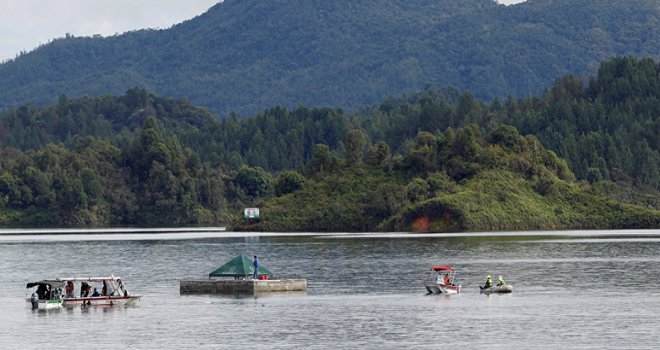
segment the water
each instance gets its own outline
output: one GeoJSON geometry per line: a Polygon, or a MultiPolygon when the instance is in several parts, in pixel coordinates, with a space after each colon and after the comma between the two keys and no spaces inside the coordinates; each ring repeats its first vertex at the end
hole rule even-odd
{"type": "Polygon", "coordinates": [[[396,234],[366,235],[326,235],[308,234],[299,236],[244,234],[202,231],[135,234],[130,233],[57,235],[6,235],[13,232],[0,232],[0,347],[21,349],[68,348],[178,349],[182,348],[319,349],[338,348],[421,349],[442,347],[512,349],[587,349],[656,348],[660,342],[660,304],[658,284],[660,280],[660,231],[554,232],[452,235],[452,237],[396,234]],[[144,295],[138,307],[76,309],[33,313],[23,300],[27,281],[66,275],[110,275],[121,275],[130,292],[144,295]],[[177,281],[206,275],[237,254],[260,255],[261,264],[280,276],[308,278],[309,291],[302,295],[274,295],[258,297],[180,296],[177,281]],[[426,295],[423,283],[429,268],[435,264],[447,264],[456,267],[463,292],[456,296],[426,295]],[[480,295],[478,289],[486,274],[501,275],[515,288],[511,295],[480,295]]]}

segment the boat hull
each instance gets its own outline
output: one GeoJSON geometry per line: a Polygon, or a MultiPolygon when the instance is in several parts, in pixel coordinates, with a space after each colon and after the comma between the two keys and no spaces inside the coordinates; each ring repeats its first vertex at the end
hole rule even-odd
{"type": "MultiPolygon", "coordinates": [[[[52,310],[62,308],[63,304],[63,299],[55,299],[53,300],[38,300],[36,309],[42,311],[48,310],[52,310]]],[[[30,298],[26,298],[27,303],[32,306],[32,302],[30,298]]]]}
{"type": "Polygon", "coordinates": [[[70,298],[64,298],[64,307],[73,307],[81,305],[90,306],[128,306],[135,305],[139,300],[142,296],[134,295],[129,296],[110,296],[92,297],[70,298]]]}
{"type": "Polygon", "coordinates": [[[461,286],[442,284],[443,283],[439,283],[435,284],[432,284],[426,285],[426,289],[431,293],[436,294],[456,294],[460,292],[461,288],[461,286]]]}
{"type": "Polygon", "coordinates": [[[489,288],[485,288],[482,286],[480,286],[481,293],[489,294],[494,293],[511,293],[513,289],[514,288],[510,285],[505,285],[501,286],[494,286],[489,288]]]}

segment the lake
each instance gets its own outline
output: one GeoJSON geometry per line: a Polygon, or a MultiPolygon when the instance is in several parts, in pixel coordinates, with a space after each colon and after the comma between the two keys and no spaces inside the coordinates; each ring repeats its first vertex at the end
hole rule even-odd
{"type": "Polygon", "coordinates": [[[660,343],[660,297],[660,230],[447,234],[273,234],[235,233],[204,229],[143,231],[137,234],[129,229],[111,232],[78,230],[71,233],[34,230],[0,230],[0,343],[3,348],[30,349],[66,348],[199,349],[327,349],[331,348],[434,349],[445,346],[468,349],[484,347],[495,349],[619,349],[623,348],[656,349],[660,343]],[[26,282],[59,276],[112,274],[121,276],[130,292],[143,295],[138,307],[80,308],[34,313],[24,301],[26,282]],[[193,296],[179,294],[179,279],[202,278],[237,254],[258,255],[262,264],[277,276],[309,279],[307,294],[281,294],[255,297],[193,296]],[[457,281],[464,287],[458,296],[427,295],[423,283],[431,265],[452,265],[458,270],[457,281]],[[511,295],[480,295],[478,287],[488,274],[502,277],[515,288],[511,295]]]}

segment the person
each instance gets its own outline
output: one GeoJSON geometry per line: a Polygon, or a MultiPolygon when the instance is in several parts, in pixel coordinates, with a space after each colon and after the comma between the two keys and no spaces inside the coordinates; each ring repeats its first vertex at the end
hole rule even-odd
{"type": "Polygon", "coordinates": [[[114,291],[111,284],[104,280],[103,283],[103,295],[106,296],[112,296],[114,293],[114,291]]]}
{"type": "Polygon", "coordinates": [[[491,288],[492,286],[492,279],[490,275],[488,275],[485,283],[484,288],[491,288]]]}
{"type": "Polygon", "coordinates": [[[445,274],[444,277],[444,283],[447,285],[451,285],[452,283],[451,284],[451,279],[449,275],[450,274],[445,274]]]}
{"type": "Polygon", "coordinates": [[[94,290],[92,294],[92,297],[97,297],[101,296],[97,289],[98,288],[94,288],[94,290]]]}
{"type": "Polygon", "coordinates": [[[73,282],[71,281],[67,281],[65,290],[66,294],[65,296],[68,298],[73,298],[74,296],[74,291],[75,287],[73,282]]]}
{"type": "Polygon", "coordinates": [[[89,293],[92,289],[92,288],[87,282],[83,282],[80,286],[80,296],[81,298],[90,296],[89,295],[89,293]]]}
{"type": "Polygon", "coordinates": [[[38,309],[38,302],[39,298],[37,294],[36,293],[32,293],[31,298],[31,302],[32,308],[33,310],[38,309]]]}
{"type": "Polygon", "coordinates": [[[39,284],[36,292],[38,296],[39,299],[43,300],[47,299],[47,287],[43,284],[39,284]]]}
{"type": "Polygon", "coordinates": [[[500,274],[497,284],[497,286],[503,286],[505,285],[505,281],[503,279],[501,275],[500,274]]]}
{"type": "Polygon", "coordinates": [[[258,273],[259,263],[258,259],[256,255],[254,255],[253,265],[254,269],[253,275],[253,279],[258,279],[258,273]]]}

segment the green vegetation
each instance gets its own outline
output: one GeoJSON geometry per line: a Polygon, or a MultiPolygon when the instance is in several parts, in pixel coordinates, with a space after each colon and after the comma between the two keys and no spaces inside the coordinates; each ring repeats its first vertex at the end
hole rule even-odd
{"type": "Polygon", "coordinates": [[[178,225],[224,223],[235,220],[245,206],[261,206],[263,219],[257,223],[236,222],[236,229],[339,231],[406,230],[424,231],[577,228],[658,227],[660,176],[660,65],[652,60],[624,57],[602,63],[598,75],[587,82],[570,75],[557,80],[541,97],[510,98],[485,103],[457,89],[428,87],[425,91],[384,100],[381,104],[350,115],[338,108],[274,107],[247,119],[233,116],[219,120],[207,109],[193,106],[186,99],[172,100],[134,87],[121,96],[69,98],[62,95],[56,103],[42,108],[30,103],[0,114],[0,225],[90,226],[129,225],[178,225]]]}
{"type": "Polygon", "coordinates": [[[660,57],[660,10],[656,0],[550,0],[528,1],[515,6],[502,6],[491,0],[360,0],[313,0],[297,1],[225,0],[196,18],[165,30],[143,30],[110,37],[77,38],[70,35],[47,44],[0,65],[0,111],[26,102],[53,103],[62,93],[75,98],[85,95],[120,94],[135,85],[171,97],[186,96],[196,105],[207,106],[223,116],[233,111],[242,115],[250,115],[270,106],[341,106],[350,111],[380,102],[386,97],[421,90],[428,84],[443,86],[452,85],[471,92],[481,100],[510,94],[517,97],[540,94],[556,77],[568,74],[581,75],[594,74],[601,61],[623,55],[660,57]]]}
{"type": "Polygon", "coordinates": [[[237,230],[283,231],[403,231],[440,232],[453,231],[594,228],[653,228],[660,225],[660,211],[615,201],[586,183],[576,183],[565,162],[557,157],[554,152],[545,150],[534,136],[522,137],[510,126],[499,126],[485,135],[476,125],[468,125],[455,133],[450,129],[443,134],[435,135],[421,131],[417,136],[415,146],[403,155],[373,165],[351,164],[352,155],[347,151],[345,160],[339,158],[339,169],[330,171],[311,166],[307,169],[309,176],[306,185],[297,191],[268,200],[261,204],[261,220],[243,219],[235,222],[231,228],[237,230]]]}

